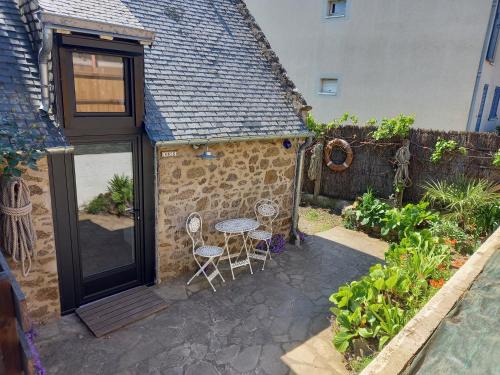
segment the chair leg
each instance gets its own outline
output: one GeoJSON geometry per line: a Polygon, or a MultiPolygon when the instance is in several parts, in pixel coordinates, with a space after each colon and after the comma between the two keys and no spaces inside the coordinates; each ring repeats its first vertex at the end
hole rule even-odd
{"type": "Polygon", "coordinates": [[[214,266],[218,274],[224,283],[225,283],[225,279],[223,277],[216,264],[213,260],[215,258],[211,258],[212,263],[214,266]]]}
{"type": "Polygon", "coordinates": [[[262,270],[264,270],[265,265],[267,258],[268,254],[271,260],[270,251],[269,241],[265,241],[267,249],[267,250],[264,261],[263,262],[262,270]]]}
{"type": "Polygon", "coordinates": [[[199,263],[197,259],[195,258],[196,263],[197,263],[200,268],[191,278],[187,283],[187,285],[189,285],[195,277],[199,276],[202,272],[206,278],[215,293],[216,289],[209,278],[206,272],[205,273],[205,269],[210,263],[214,264],[214,265],[216,269],[220,276],[220,273],[218,269],[215,265],[212,260],[214,258],[210,258],[207,262],[203,264],[203,266],[199,263]]]}
{"type": "Polygon", "coordinates": [[[191,278],[187,283],[188,286],[193,280],[195,278],[201,274],[204,266],[205,267],[206,267],[206,263],[203,267],[201,265],[195,257],[195,261],[197,264],[199,268],[199,269],[191,278]]]}

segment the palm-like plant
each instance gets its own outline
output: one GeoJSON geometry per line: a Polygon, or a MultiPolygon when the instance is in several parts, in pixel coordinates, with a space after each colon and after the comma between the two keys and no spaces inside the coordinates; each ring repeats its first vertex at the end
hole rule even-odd
{"type": "Polygon", "coordinates": [[[498,191],[498,186],[493,183],[483,179],[470,179],[462,177],[452,181],[432,181],[427,183],[423,186],[426,191],[424,198],[429,201],[437,208],[443,211],[448,219],[455,221],[467,231],[472,231],[479,235],[494,229],[499,223],[500,194],[498,191]],[[480,223],[489,223],[487,229],[480,223]],[[493,215],[485,219],[484,215],[493,215]]]}
{"type": "Polygon", "coordinates": [[[115,205],[119,215],[123,215],[132,203],[133,197],[133,182],[131,178],[127,176],[123,175],[122,176],[115,174],[112,179],[108,183],[108,190],[111,195],[111,199],[115,205]]]}

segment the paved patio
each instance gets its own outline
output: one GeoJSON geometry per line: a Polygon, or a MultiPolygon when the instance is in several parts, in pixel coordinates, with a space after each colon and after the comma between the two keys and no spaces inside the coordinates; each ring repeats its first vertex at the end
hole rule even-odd
{"type": "Polygon", "coordinates": [[[48,375],[66,374],[198,374],[202,375],[221,374],[347,374],[341,356],[332,349],[328,297],[339,286],[364,274],[372,264],[379,262],[385,248],[384,243],[341,228],[334,229],[308,238],[301,249],[289,245],[283,254],[275,256],[264,272],[259,270],[252,276],[245,270],[239,272],[234,282],[225,270],[226,284],[217,284],[217,292],[213,294],[204,280],[185,288],[185,278],[156,287],[155,291],[171,304],[166,310],[114,333],[107,337],[96,340],[74,315],[66,316],[54,323],[40,327],[37,344],[48,375]],[[352,235],[352,247],[348,246],[352,235]]]}

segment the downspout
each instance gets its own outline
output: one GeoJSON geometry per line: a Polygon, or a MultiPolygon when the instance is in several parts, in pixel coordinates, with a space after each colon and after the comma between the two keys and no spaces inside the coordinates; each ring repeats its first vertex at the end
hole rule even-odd
{"type": "Polygon", "coordinates": [[[50,108],[50,101],[49,78],[49,70],[48,66],[49,60],[53,45],[53,31],[50,27],[42,26],[42,35],[41,44],[38,56],[39,69],[40,75],[41,97],[41,104],[40,109],[47,113],[49,112],[50,108]]]}
{"type": "MultiPolygon", "coordinates": [[[[291,241],[293,241],[295,245],[300,247],[301,243],[300,238],[298,231],[298,221],[299,217],[298,213],[299,209],[299,205],[301,200],[301,194],[303,177],[303,173],[305,156],[305,152],[306,148],[310,146],[313,142],[313,137],[308,137],[306,141],[300,146],[298,150],[295,174],[295,183],[293,200],[292,213],[291,241]]],[[[301,113],[305,123],[308,112],[313,108],[311,106],[305,106],[301,109],[301,113]]]]}
{"type": "Polygon", "coordinates": [[[481,54],[479,65],[474,86],[470,109],[466,126],[466,131],[472,131],[473,127],[473,117],[480,83],[483,70],[484,63],[489,45],[490,38],[496,13],[496,9],[498,5],[498,0],[493,0],[489,20],[485,37],[482,49],[481,54]]]}
{"type": "Polygon", "coordinates": [[[158,234],[157,232],[158,226],[158,218],[159,196],[159,162],[158,157],[159,147],[155,142],[153,149],[154,153],[153,159],[154,171],[154,202],[155,224],[155,235],[154,239],[155,243],[155,284],[161,284],[160,271],[160,258],[158,234]]]}

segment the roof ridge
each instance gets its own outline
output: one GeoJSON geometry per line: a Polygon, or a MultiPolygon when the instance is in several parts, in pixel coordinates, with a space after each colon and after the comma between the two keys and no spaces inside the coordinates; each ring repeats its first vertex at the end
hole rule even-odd
{"type": "Polygon", "coordinates": [[[249,10],[244,0],[235,0],[236,7],[249,27],[252,34],[258,43],[264,57],[270,63],[273,73],[280,83],[286,94],[286,98],[292,105],[297,115],[301,115],[302,108],[308,104],[302,94],[297,89],[295,84],[290,78],[286,70],[280,61],[278,57],[272,48],[270,43],[259,25],[249,10]]]}

